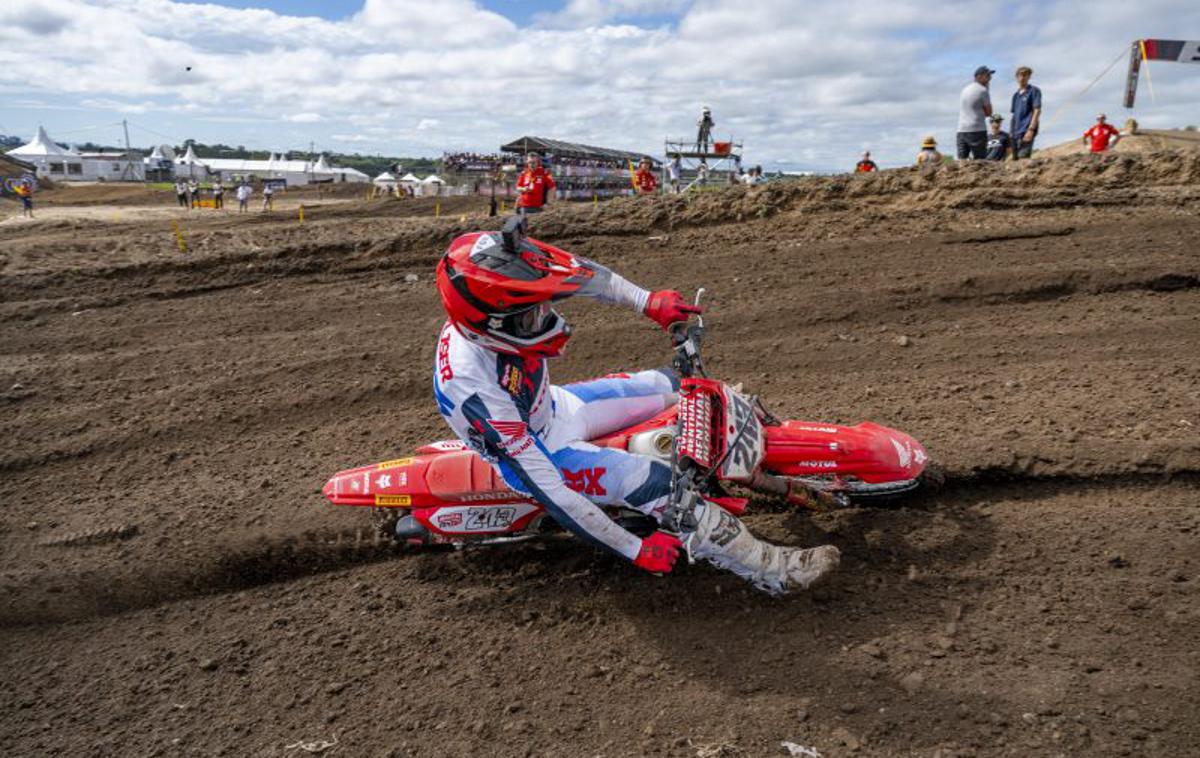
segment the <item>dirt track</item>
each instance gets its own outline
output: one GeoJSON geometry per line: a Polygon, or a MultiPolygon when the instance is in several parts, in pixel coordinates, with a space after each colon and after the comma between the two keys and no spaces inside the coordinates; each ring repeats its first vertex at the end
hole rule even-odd
{"type": "MultiPolygon", "coordinates": [[[[468,201],[434,220],[430,202],[351,201],[316,209],[307,218],[191,216],[183,256],[166,221],[7,223],[0,227],[0,546],[0,741],[12,755],[306,755],[295,742],[338,739],[324,755],[783,755],[781,740],[818,748],[822,755],[1195,755],[1200,749],[1200,298],[1200,159],[1183,155],[1031,162],[1021,169],[974,166],[730,191],[701,197],[560,208],[536,220],[543,235],[651,287],[710,288],[710,369],[763,395],[779,415],[847,422],[870,418],[911,432],[949,469],[946,491],[902,509],[754,515],[753,528],[782,542],[838,544],[844,571],[820,592],[779,602],[750,593],[736,580],[698,565],[657,580],[569,542],[460,554],[402,555],[356,539],[366,516],[327,508],[318,489],[334,470],[391,457],[446,433],[429,396],[429,362],[440,317],[429,273],[446,239],[486,221],[468,201]],[[110,525],[124,537],[85,532],[110,525]]],[[[665,361],[663,339],[642,319],[572,302],[578,337],[553,370],[558,381],[665,361]]]]}

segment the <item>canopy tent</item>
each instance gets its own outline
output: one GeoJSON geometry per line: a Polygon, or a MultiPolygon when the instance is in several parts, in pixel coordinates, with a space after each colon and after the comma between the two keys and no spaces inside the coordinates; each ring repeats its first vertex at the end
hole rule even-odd
{"type": "Polygon", "coordinates": [[[374,178],[372,183],[378,186],[390,187],[394,187],[397,183],[395,176],[389,172],[385,171],[374,178]]]}
{"type": "Polygon", "coordinates": [[[501,152],[523,154],[534,153],[582,159],[591,159],[619,163],[638,162],[645,157],[650,157],[656,166],[660,162],[646,154],[585,145],[542,137],[524,136],[500,147],[501,152]]]}
{"type": "Polygon", "coordinates": [[[206,175],[225,180],[254,177],[260,179],[283,180],[286,184],[294,186],[317,182],[370,183],[370,177],[354,168],[331,166],[323,154],[317,161],[305,160],[288,160],[284,154],[269,153],[269,159],[213,158],[198,158],[190,147],[183,158],[176,159],[176,175],[202,177],[206,175]]]}
{"type": "Polygon", "coordinates": [[[44,128],[39,126],[36,134],[30,142],[12,150],[8,154],[32,164],[38,176],[67,181],[118,181],[122,180],[141,181],[144,175],[141,157],[125,152],[82,154],[62,147],[51,139],[44,128]]]}
{"type": "Polygon", "coordinates": [[[8,151],[8,155],[26,158],[53,156],[73,156],[77,154],[59,145],[50,139],[43,126],[39,126],[35,136],[29,143],[8,151]]]}
{"type": "Polygon", "coordinates": [[[420,181],[424,184],[444,184],[445,182],[439,177],[435,174],[432,174],[420,181]]]}
{"type": "Polygon", "coordinates": [[[412,173],[406,173],[399,181],[400,183],[405,184],[418,184],[422,181],[412,173]]]}

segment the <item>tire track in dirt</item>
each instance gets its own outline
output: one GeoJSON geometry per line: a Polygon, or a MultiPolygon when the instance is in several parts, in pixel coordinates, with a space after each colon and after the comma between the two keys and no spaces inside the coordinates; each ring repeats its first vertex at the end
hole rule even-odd
{"type": "MultiPolygon", "coordinates": [[[[355,528],[307,530],[296,534],[264,534],[230,545],[212,546],[207,553],[187,558],[186,564],[159,563],[131,576],[125,566],[112,566],[108,571],[8,573],[0,592],[11,600],[0,607],[0,627],[18,627],[113,615],[194,598],[232,593],[398,558],[447,552],[449,548],[410,550],[382,536],[372,525],[355,528]]],[[[1011,495],[995,507],[1020,507],[1020,501],[1042,498],[1051,493],[1067,493],[1104,488],[1111,491],[1160,487],[1170,483],[1200,486],[1200,467],[1165,475],[1130,472],[1090,475],[1067,473],[1037,475],[1006,468],[984,468],[967,472],[949,472],[937,491],[920,493],[882,505],[882,510],[909,509],[936,511],[1001,486],[1011,495]]],[[[44,543],[46,549],[77,549],[87,541],[44,543]]],[[[776,505],[767,510],[789,513],[789,518],[804,518],[807,512],[776,505]]],[[[765,512],[754,513],[753,505],[747,521],[752,527],[765,512]]],[[[866,506],[838,510],[846,512],[877,510],[881,506],[866,506]]],[[[503,552],[508,546],[467,548],[503,552]]],[[[552,535],[549,539],[571,539],[552,535]]]]}

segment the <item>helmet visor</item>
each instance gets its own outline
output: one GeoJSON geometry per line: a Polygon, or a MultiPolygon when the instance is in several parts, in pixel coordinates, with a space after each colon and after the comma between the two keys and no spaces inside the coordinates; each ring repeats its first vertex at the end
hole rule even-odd
{"type": "Polygon", "coordinates": [[[543,302],[511,315],[507,319],[511,325],[511,332],[514,336],[524,339],[538,336],[544,332],[552,313],[549,302],[543,302]]]}

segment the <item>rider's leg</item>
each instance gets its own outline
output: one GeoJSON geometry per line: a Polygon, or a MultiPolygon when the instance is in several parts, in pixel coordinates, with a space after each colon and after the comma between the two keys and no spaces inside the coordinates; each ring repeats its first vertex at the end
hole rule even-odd
{"type": "MultiPolygon", "coordinates": [[[[737,574],[768,593],[778,595],[797,589],[805,589],[834,570],[839,563],[840,553],[836,547],[829,545],[808,549],[778,546],[755,537],[740,520],[714,503],[703,503],[697,511],[697,529],[684,537],[691,555],[737,574]]],[[[670,496],[670,468],[663,462],[611,448],[600,448],[584,442],[575,442],[550,454],[569,486],[597,504],[622,506],[639,511],[660,521],[670,496]]]]}
{"type": "Polygon", "coordinates": [[[751,582],[754,586],[773,595],[781,595],[793,589],[806,589],[836,569],[840,561],[840,552],[835,546],[826,545],[808,549],[778,546],[755,537],[739,519],[713,503],[706,503],[698,514],[698,527],[684,539],[690,555],[732,572],[751,582]]]}
{"type": "Polygon", "coordinates": [[[616,449],[598,447],[585,442],[573,442],[551,453],[551,458],[558,467],[567,485],[598,505],[623,506],[658,518],[666,505],[670,491],[670,468],[662,462],[616,449]]]}
{"type": "Polygon", "coordinates": [[[564,443],[573,439],[591,440],[647,420],[676,403],[680,379],[672,370],[644,370],[631,374],[617,374],[554,388],[556,408],[554,425],[564,422],[570,428],[561,430],[564,443]]]}

